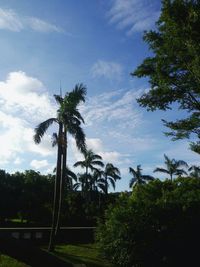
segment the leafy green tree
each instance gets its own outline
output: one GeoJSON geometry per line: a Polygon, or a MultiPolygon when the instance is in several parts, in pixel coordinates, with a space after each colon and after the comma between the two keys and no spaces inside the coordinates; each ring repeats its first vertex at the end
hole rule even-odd
{"type": "Polygon", "coordinates": [[[170,178],[172,182],[173,176],[174,175],[178,175],[180,176],[184,174],[187,175],[187,172],[180,167],[188,167],[187,163],[185,161],[181,160],[170,159],[170,158],[165,155],[164,154],[166,169],[157,167],[154,171],[155,172],[160,172],[165,173],[170,175],[170,178]]]}
{"type": "Polygon", "coordinates": [[[51,199],[51,191],[52,187],[50,182],[47,177],[48,176],[41,175],[40,172],[37,172],[33,170],[27,170],[23,173],[23,177],[22,175],[24,181],[23,186],[23,190],[21,198],[21,207],[20,211],[21,219],[26,219],[27,223],[36,223],[45,224],[49,222],[50,216],[50,211],[48,205],[50,203],[51,199]]]}
{"type": "Polygon", "coordinates": [[[126,193],[121,194],[115,206],[110,206],[106,212],[105,219],[99,225],[96,232],[100,249],[106,258],[113,262],[114,266],[127,267],[138,266],[136,267],[161,266],[195,266],[199,257],[198,246],[200,231],[199,225],[200,223],[200,179],[186,178],[179,178],[171,182],[170,180],[161,181],[157,179],[141,186],[137,186],[133,191],[131,196],[126,193]]]}
{"type": "Polygon", "coordinates": [[[188,169],[189,172],[190,170],[190,172],[189,176],[195,178],[200,178],[200,167],[194,165],[192,166],[188,169]]]}
{"type": "Polygon", "coordinates": [[[96,154],[90,149],[83,152],[84,158],[85,159],[81,161],[77,161],[74,165],[74,167],[78,167],[85,168],[85,174],[81,176],[82,190],[85,191],[91,191],[92,189],[92,182],[90,174],[89,176],[89,171],[94,172],[94,171],[98,171],[100,170],[96,167],[103,167],[104,165],[102,161],[102,157],[101,156],[96,154]]]}
{"type": "Polygon", "coordinates": [[[60,97],[62,96],[55,95],[55,99],[59,105],[56,118],[51,118],[41,123],[35,128],[35,132],[34,139],[35,143],[40,143],[42,138],[49,127],[51,125],[54,123],[58,124],[59,127],[57,136],[57,154],[56,177],[55,182],[54,197],[52,227],[50,238],[49,247],[49,251],[53,251],[54,247],[55,239],[59,223],[62,199],[63,181],[66,176],[67,149],[68,142],[67,137],[68,133],[72,135],[75,139],[78,149],[82,152],[86,150],[85,141],[85,135],[81,127],[81,123],[85,123],[78,109],[78,106],[80,103],[85,101],[86,89],[81,83],[80,85],[76,85],[74,89],[70,92],[65,94],[64,98],[60,97]]]}
{"type": "Polygon", "coordinates": [[[130,167],[129,169],[129,173],[133,176],[130,181],[129,186],[131,188],[136,187],[134,186],[144,184],[148,181],[151,181],[155,178],[149,175],[143,175],[141,171],[142,171],[141,166],[142,165],[137,165],[137,167],[135,171],[134,169],[130,167]]]}
{"type": "Polygon", "coordinates": [[[192,150],[200,154],[200,88],[200,25],[200,1],[164,0],[162,3],[161,15],[157,23],[157,30],[144,33],[144,40],[149,46],[153,53],[153,56],[146,58],[143,63],[131,74],[138,77],[148,77],[151,87],[150,91],[146,92],[138,99],[138,103],[149,110],[153,111],[157,109],[164,110],[171,109],[174,102],[180,110],[186,111],[187,116],[183,119],[179,119],[175,121],[168,121],[163,120],[165,126],[169,127],[172,130],[166,134],[174,140],[193,137],[198,139],[190,144],[192,150]]]}
{"type": "Polygon", "coordinates": [[[120,170],[111,163],[107,163],[103,172],[103,176],[105,180],[105,193],[108,194],[109,183],[111,184],[114,190],[115,190],[115,185],[116,181],[121,179],[120,174],[120,170]]]}

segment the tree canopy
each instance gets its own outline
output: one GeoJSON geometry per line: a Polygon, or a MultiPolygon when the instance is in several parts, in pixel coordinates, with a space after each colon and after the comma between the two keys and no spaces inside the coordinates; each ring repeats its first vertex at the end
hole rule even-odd
{"type": "Polygon", "coordinates": [[[157,30],[144,33],[144,41],[148,44],[150,49],[153,53],[153,56],[146,58],[143,63],[131,74],[138,77],[148,77],[151,87],[149,91],[145,93],[138,99],[138,103],[149,110],[153,111],[157,109],[164,110],[171,109],[174,102],[179,109],[187,111],[185,118],[174,121],[167,121],[163,120],[164,125],[170,128],[171,131],[165,134],[171,136],[173,140],[188,138],[195,138],[195,142],[191,142],[190,146],[193,151],[200,153],[200,64],[200,1],[172,0],[164,0],[160,17],[157,23],[157,30]]]}

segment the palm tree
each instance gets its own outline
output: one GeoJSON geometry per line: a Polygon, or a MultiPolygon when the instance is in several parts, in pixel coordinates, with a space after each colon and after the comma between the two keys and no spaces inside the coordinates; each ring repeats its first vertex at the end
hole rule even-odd
{"type": "Polygon", "coordinates": [[[142,172],[141,165],[137,165],[137,167],[135,171],[134,169],[130,167],[129,170],[129,174],[130,172],[133,176],[130,181],[129,186],[131,188],[136,186],[137,185],[145,184],[147,181],[151,181],[155,178],[149,175],[142,175],[142,172]]]}
{"type": "Polygon", "coordinates": [[[85,135],[81,127],[81,122],[84,123],[84,121],[78,109],[79,103],[85,101],[86,92],[86,88],[82,84],[78,84],[71,92],[65,94],[64,99],[60,96],[56,95],[54,96],[56,100],[59,105],[56,118],[51,118],[39,124],[35,129],[34,140],[36,144],[40,143],[42,138],[49,127],[51,125],[54,123],[58,124],[59,128],[57,136],[57,156],[56,175],[54,193],[53,213],[52,218],[52,225],[49,244],[49,251],[54,251],[55,239],[59,223],[62,199],[63,181],[66,176],[67,149],[68,142],[67,137],[68,133],[72,135],[75,139],[78,149],[82,152],[86,150],[85,139],[85,135]]]}
{"type": "Polygon", "coordinates": [[[92,185],[90,182],[91,178],[89,175],[89,169],[91,172],[98,171],[100,170],[96,167],[104,167],[104,165],[102,161],[101,162],[102,158],[101,156],[96,154],[90,149],[83,152],[84,158],[85,159],[81,161],[77,161],[74,165],[74,167],[78,167],[85,168],[85,172],[82,176],[81,174],[82,190],[85,191],[92,190],[92,185]]]}
{"type": "Polygon", "coordinates": [[[109,182],[111,184],[114,190],[115,190],[115,186],[116,180],[117,180],[121,179],[120,174],[120,170],[111,163],[107,163],[103,172],[103,175],[105,179],[105,194],[109,194],[108,193],[109,182]]]}
{"type": "Polygon", "coordinates": [[[180,167],[188,167],[187,163],[186,162],[182,160],[178,160],[178,161],[174,159],[171,159],[164,154],[166,169],[157,167],[154,171],[155,172],[160,172],[165,173],[170,175],[170,178],[172,182],[173,176],[174,175],[183,175],[183,174],[187,175],[187,172],[180,167]]]}
{"type": "Polygon", "coordinates": [[[194,178],[200,178],[200,167],[194,165],[192,166],[187,170],[190,171],[190,176],[194,178]]]}

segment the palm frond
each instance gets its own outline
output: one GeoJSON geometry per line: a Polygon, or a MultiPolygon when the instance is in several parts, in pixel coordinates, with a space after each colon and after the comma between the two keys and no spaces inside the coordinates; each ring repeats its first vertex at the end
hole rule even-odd
{"type": "Polygon", "coordinates": [[[130,166],[129,171],[129,173],[133,175],[135,178],[137,176],[137,172],[132,168],[130,166]]]}
{"type": "Polygon", "coordinates": [[[156,170],[155,168],[153,172],[160,172],[164,173],[169,174],[169,171],[163,168],[156,168],[156,170]]]}
{"type": "Polygon", "coordinates": [[[92,164],[95,165],[102,167],[104,167],[104,163],[101,161],[96,160],[92,161],[92,164]]]}
{"type": "Polygon", "coordinates": [[[112,178],[108,177],[108,179],[114,190],[115,190],[115,182],[112,178]]]}
{"type": "Polygon", "coordinates": [[[57,103],[60,105],[63,103],[63,98],[59,95],[54,95],[54,97],[57,103]]]}
{"type": "Polygon", "coordinates": [[[37,144],[39,144],[40,143],[43,136],[49,127],[51,125],[55,122],[58,122],[56,118],[51,118],[41,123],[36,127],[34,131],[35,131],[34,137],[32,138],[34,138],[34,142],[37,144]]]}
{"type": "Polygon", "coordinates": [[[130,182],[129,183],[129,188],[132,188],[135,183],[137,180],[136,178],[131,178],[130,182]]]}
{"type": "Polygon", "coordinates": [[[142,175],[142,179],[146,180],[147,181],[153,181],[155,178],[153,176],[147,175],[142,175]]]}
{"type": "Polygon", "coordinates": [[[52,136],[52,147],[55,147],[58,143],[58,137],[57,133],[53,133],[52,136]]]}
{"type": "Polygon", "coordinates": [[[81,184],[80,183],[77,183],[73,184],[72,190],[75,191],[77,191],[79,188],[81,184]]]}
{"type": "Polygon", "coordinates": [[[68,176],[71,178],[75,181],[77,181],[77,176],[74,172],[69,169],[69,167],[67,167],[66,170],[67,177],[68,176]]]}
{"type": "Polygon", "coordinates": [[[188,168],[188,164],[184,161],[182,160],[178,160],[177,163],[177,167],[181,167],[182,166],[188,168]]]}
{"type": "Polygon", "coordinates": [[[69,93],[68,97],[71,98],[69,97],[73,98],[73,102],[74,102],[78,101],[77,105],[80,101],[85,102],[85,97],[87,93],[87,90],[85,86],[81,83],[80,84],[76,84],[75,87],[71,93],[69,93]]]}
{"type": "Polygon", "coordinates": [[[86,149],[85,134],[82,128],[78,125],[70,125],[70,127],[68,129],[69,133],[75,138],[77,148],[83,153],[87,150],[86,149]]]}
{"type": "Polygon", "coordinates": [[[80,167],[85,168],[85,162],[83,161],[78,161],[72,166],[76,167],[80,167]]]}

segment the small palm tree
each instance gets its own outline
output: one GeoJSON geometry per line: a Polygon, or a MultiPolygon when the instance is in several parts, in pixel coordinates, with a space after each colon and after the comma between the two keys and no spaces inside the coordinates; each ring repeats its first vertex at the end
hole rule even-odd
{"type": "Polygon", "coordinates": [[[92,190],[92,186],[90,182],[91,178],[89,175],[89,171],[94,172],[94,171],[98,171],[100,170],[96,167],[103,167],[104,165],[102,161],[102,157],[101,156],[96,154],[90,149],[83,152],[84,158],[85,159],[81,161],[77,161],[74,165],[74,167],[78,167],[85,168],[85,174],[81,176],[82,186],[82,190],[85,191],[92,190]]]}
{"type": "Polygon", "coordinates": [[[108,193],[109,182],[111,184],[114,190],[115,190],[115,185],[116,181],[121,179],[120,174],[120,170],[111,163],[107,163],[103,172],[103,174],[105,181],[105,194],[109,194],[108,193]]]}
{"type": "Polygon", "coordinates": [[[194,178],[200,178],[200,167],[194,165],[192,166],[187,170],[190,171],[190,176],[194,178]]]}
{"type": "Polygon", "coordinates": [[[57,137],[57,157],[56,174],[54,194],[53,214],[52,219],[52,225],[49,246],[49,251],[54,251],[55,239],[59,223],[62,199],[63,182],[66,175],[67,149],[68,142],[67,137],[67,133],[71,134],[75,139],[78,149],[82,152],[86,150],[85,139],[85,135],[81,127],[81,122],[85,123],[78,109],[79,103],[85,101],[86,92],[86,88],[82,84],[78,84],[71,92],[65,94],[64,98],[60,97],[62,96],[54,95],[55,99],[59,105],[56,118],[51,118],[39,124],[35,129],[34,141],[38,145],[41,141],[48,128],[54,123],[58,124],[59,127],[57,137]]]}
{"type": "Polygon", "coordinates": [[[148,181],[150,181],[154,180],[154,177],[153,177],[149,175],[142,175],[142,172],[141,165],[137,165],[137,167],[135,171],[134,169],[130,167],[129,170],[129,174],[130,172],[133,176],[130,181],[129,186],[131,188],[135,187],[136,185],[140,185],[144,184],[148,181]]]}
{"type": "Polygon", "coordinates": [[[174,175],[178,175],[180,176],[184,174],[187,175],[187,172],[180,167],[188,167],[187,163],[186,162],[182,160],[178,160],[178,161],[174,159],[171,159],[164,154],[166,169],[157,167],[154,171],[155,172],[160,172],[165,173],[170,175],[170,178],[172,182],[173,176],[174,175]]]}

